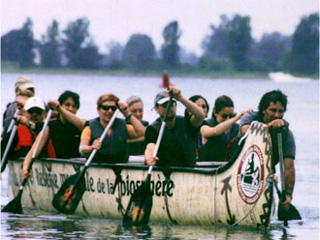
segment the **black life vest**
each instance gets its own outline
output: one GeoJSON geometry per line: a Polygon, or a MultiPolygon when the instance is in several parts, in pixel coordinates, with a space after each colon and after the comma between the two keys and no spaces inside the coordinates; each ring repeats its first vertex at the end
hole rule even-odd
{"type": "MultiPolygon", "coordinates": [[[[101,149],[97,152],[92,162],[107,163],[125,163],[128,161],[127,146],[127,132],[126,123],[124,120],[116,118],[112,126],[112,132],[110,136],[107,134],[104,139],[102,143],[101,149]]],[[[100,138],[104,130],[103,126],[100,123],[100,118],[96,118],[89,121],[89,125],[91,129],[91,145],[95,139],[100,138]]]]}
{"type": "MultiPolygon", "coordinates": [[[[188,135],[186,122],[184,118],[180,116],[177,116],[175,125],[174,129],[165,128],[162,140],[159,149],[158,154],[159,160],[157,163],[158,166],[171,166],[190,167],[194,167],[195,165],[196,154],[196,150],[194,142],[189,133],[188,135]]],[[[152,127],[159,133],[161,125],[161,121],[160,117],[149,126],[152,127]]]]}
{"type": "Polygon", "coordinates": [[[80,142],[81,132],[77,127],[70,123],[62,123],[60,119],[58,118],[59,119],[51,120],[49,123],[49,127],[50,131],[49,133],[49,137],[52,142],[56,158],[73,158],[80,157],[79,148],[80,142]]]}
{"type": "MultiPolygon", "coordinates": [[[[229,133],[228,134],[224,134],[224,133],[220,135],[208,138],[207,142],[204,144],[200,150],[200,158],[199,156],[200,161],[227,161],[231,159],[237,147],[238,142],[238,138],[239,126],[237,123],[234,123],[231,128],[229,133]]],[[[210,118],[212,119],[206,120],[206,121],[210,127],[214,127],[219,124],[218,123],[215,118],[210,118]]]]}

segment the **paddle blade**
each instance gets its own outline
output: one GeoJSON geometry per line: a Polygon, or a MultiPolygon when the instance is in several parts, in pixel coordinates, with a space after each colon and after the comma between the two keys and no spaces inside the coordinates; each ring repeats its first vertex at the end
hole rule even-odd
{"type": "Polygon", "coordinates": [[[284,205],[279,204],[278,209],[278,220],[283,221],[297,220],[301,220],[302,219],[300,214],[299,212],[294,205],[290,204],[289,209],[287,210],[282,206],[284,205]]]}
{"type": "Polygon", "coordinates": [[[54,207],[55,208],[60,212],[66,214],[70,214],[74,213],[84,193],[85,189],[85,180],[83,175],[79,180],[79,173],[71,176],[65,180],[65,181],[57,193],[54,197],[52,203],[54,207]]]}
{"type": "Polygon", "coordinates": [[[17,214],[21,214],[23,213],[22,204],[21,206],[21,201],[22,191],[20,190],[17,196],[6,205],[1,211],[2,212],[8,212],[17,214]]]}
{"type": "Polygon", "coordinates": [[[138,188],[135,191],[130,200],[123,220],[123,224],[126,225],[144,225],[148,224],[152,207],[152,193],[150,189],[150,184],[146,183],[146,181],[144,181],[142,185],[138,188]]]}

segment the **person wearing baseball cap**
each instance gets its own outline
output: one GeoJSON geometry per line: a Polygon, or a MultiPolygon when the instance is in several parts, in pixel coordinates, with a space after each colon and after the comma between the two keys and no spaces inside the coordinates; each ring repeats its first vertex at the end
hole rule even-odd
{"type": "Polygon", "coordinates": [[[157,94],[154,100],[154,106],[155,110],[159,116],[152,124],[147,127],[145,137],[147,144],[145,155],[145,163],[148,165],[167,166],[193,167],[195,166],[196,152],[196,144],[192,137],[190,136],[185,117],[176,115],[177,107],[177,101],[183,104],[190,113],[194,115],[192,124],[199,127],[205,117],[204,111],[193,102],[183,96],[180,89],[175,86],[170,86],[168,91],[164,91],[157,94]],[[165,114],[166,108],[170,98],[171,93],[173,96],[173,101],[167,117],[166,125],[157,156],[153,158],[153,154],[160,129],[165,114]]]}
{"type": "MultiPolygon", "coordinates": [[[[27,156],[26,155],[31,148],[37,136],[41,130],[43,126],[43,122],[45,117],[45,104],[43,100],[37,97],[30,97],[26,102],[24,108],[25,112],[21,115],[16,116],[16,122],[18,123],[17,127],[17,131],[13,142],[10,148],[9,156],[14,158],[27,156]]],[[[0,143],[6,146],[7,142],[7,138],[6,138],[0,143]]],[[[46,157],[48,155],[40,155],[46,157]]]]}

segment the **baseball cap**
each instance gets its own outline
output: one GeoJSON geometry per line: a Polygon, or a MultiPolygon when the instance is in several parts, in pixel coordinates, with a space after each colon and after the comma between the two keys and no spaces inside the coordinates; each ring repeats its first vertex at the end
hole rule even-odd
{"type": "Polygon", "coordinates": [[[39,108],[43,110],[45,110],[45,106],[44,102],[41,98],[35,97],[30,97],[26,102],[24,106],[24,109],[27,111],[32,108],[39,108]]]}
{"type": "Polygon", "coordinates": [[[25,90],[29,88],[35,88],[35,86],[33,80],[27,77],[20,77],[16,80],[15,87],[16,88],[18,88],[22,90],[25,90]]]}
{"type": "MultiPolygon", "coordinates": [[[[163,104],[169,101],[170,98],[168,92],[164,91],[159,93],[158,93],[155,98],[154,102],[154,106],[163,104]]],[[[173,102],[177,102],[174,100],[173,98],[173,102]]]]}

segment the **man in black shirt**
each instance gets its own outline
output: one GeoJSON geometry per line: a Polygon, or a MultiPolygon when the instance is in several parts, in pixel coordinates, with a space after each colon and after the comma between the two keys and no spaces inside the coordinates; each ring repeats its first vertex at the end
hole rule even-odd
{"type": "Polygon", "coordinates": [[[186,107],[188,111],[194,115],[194,119],[192,123],[195,126],[199,126],[205,117],[204,111],[194,103],[183,96],[180,89],[175,86],[170,86],[168,92],[161,92],[157,94],[154,103],[155,109],[159,116],[151,125],[146,128],[145,138],[147,145],[145,153],[146,164],[150,165],[167,166],[172,166],[193,167],[195,164],[196,152],[194,140],[188,134],[186,121],[184,117],[176,115],[177,105],[177,101],[181,102],[186,107]],[[174,97],[172,106],[169,110],[167,118],[166,125],[157,156],[153,158],[153,154],[160,129],[163,120],[167,105],[169,101],[171,93],[174,97]]]}

